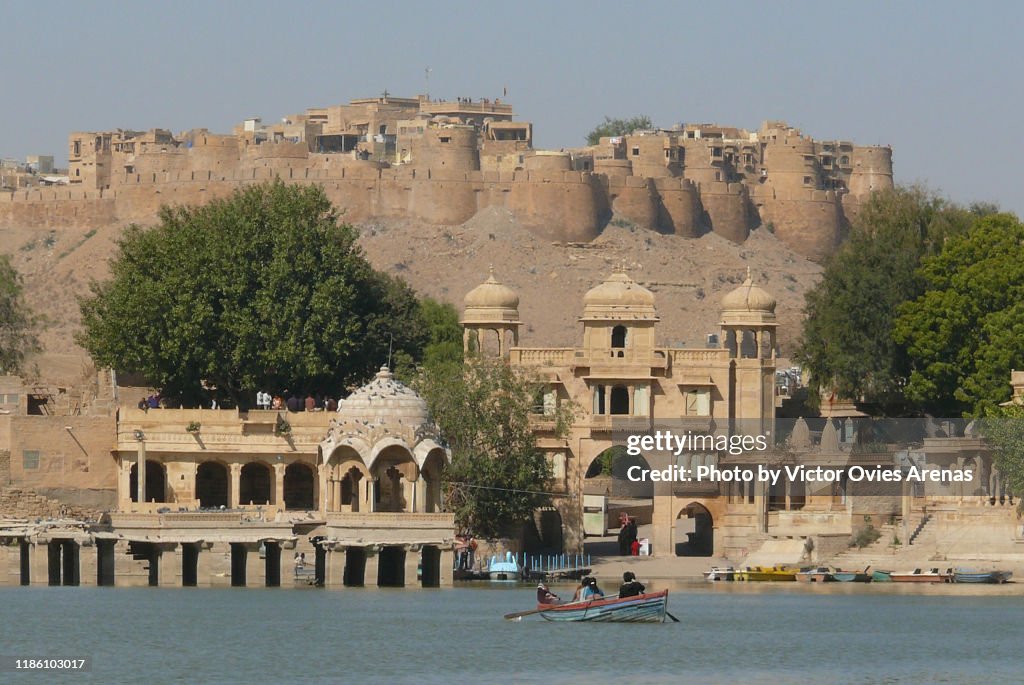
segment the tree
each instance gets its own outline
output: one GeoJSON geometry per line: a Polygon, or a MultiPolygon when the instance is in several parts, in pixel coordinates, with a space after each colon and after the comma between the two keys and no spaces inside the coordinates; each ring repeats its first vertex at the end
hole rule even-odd
{"type": "Polygon", "coordinates": [[[602,137],[612,137],[626,135],[638,130],[644,130],[653,128],[652,120],[647,115],[639,115],[627,119],[604,117],[604,122],[598,125],[586,135],[587,145],[597,145],[602,137]]]}
{"type": "Polygon", "coordinates": [[[918,271],[922,258],[936,253],[949,237],[964,233],[979,215],[960,208],[920,188],[899,188],[872,194],[855,219],[849,238],[827,263],[821,281],[807,293],[802,338],[794,356],[809,373],[812,402],[823,392],[857,400],[879,414],[901,414],[908,409],[903,389],[911,369],[906,349],[893,338],[893,327],[899,305],[924,293],[925,283],[918,271]]]}
{"type": "Polygon", "coordinates": [[[1010,394],[1008,382],[1011,370],[1024,365],[1024,225],[1012,214],[997,214],[979,221],[967,233],[950,237],[939,254],[925,260],[918,274],[927,288],[922,295],[900,307],[895,325],[895,341],[906,346],[912,361],[906,395],[934,414],[942,416],[978,415],[1008,399],[1010,394]]]}
{"type": "Polygon", "coordinates": [[[215,387],[214,395],[238,403],[261,387],[333,394],[366,378],[388,358],[389,349],[418,359],[426,339],[415,294],[403,281],[372,270],[357,244],[357,229],[339,222],[338,215],[320,188],[275,182],[238,190],[230,197],[198,207],[163,207],[153,228],[128,227],[111,262],[111,280],[91,285],[91,295],[81,302],[84,330],[79,340],[97,362],[143,374],[170,396],[190,403],[206,397],[205,387],[215,387]]]}
{"type": "MultiPolygon", "coordinates": [[[[1007,491],[1015,494],[1024,492],[1024,405],[1016,403],[1005,407],[993,407],[986,410],[986,415],[980,424],[981,431],[993,449],[993,460],[1004,480],[1007,491]]],[[[1018,495],[1018,511],[1024,509],[1024,499],[1018,495]]]]}
{"type": "MultiPolygon", "coordinates": [[[[537,382],[499,360],[476,359],[463,366],[448,361],[424,367],[413,385],[428,402],[431,412],[452,452],[452,463],[445,471],[446,502],[461,529],[488,538],[511,535],[515,525],[529,520],[535,509],[549,503],[547,492],[550,468],[544,453],[537,446],[531,414],[534,409],[534,392],[537,382]]],[[[571,410],[562,405],[551,418],[557,434],[564,434],[571,420],[571,410]]]]}
{"type": "MultiPolygon", "coordinates": [[[[419,303],[419,315],[426,334],[426,343],[422,351],[421,364],[425,366],[440,364],[450,364],[460,365],[463,360],[462,327],[459,321],[459,314],[455,307],[449,303],[438,301],[426,296],[419,303]]],[[[395,357],[395,375],[401,379],[410,380],[416,376],[416,360],[404,353],[395,357]]]]}
{"type": "Polygon", "coordinates": [[[26,357],[40,349],[36,331],[37,321],[25,302],[21,276],[11,264],[8,255],[0,255],[0,374],[16,374],[22,371],[26,357]]]}

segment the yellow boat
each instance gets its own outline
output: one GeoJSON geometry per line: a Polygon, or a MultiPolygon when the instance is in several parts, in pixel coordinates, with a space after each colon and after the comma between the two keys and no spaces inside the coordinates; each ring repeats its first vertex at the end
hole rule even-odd
{"type": "Polygon", "coordinates": [[[778,582],[795,581],[798,570],[784,567],[782,566],[768,567],[755,566],[735,571],[735,579],[738,581],[761,581],[778,582]]]}

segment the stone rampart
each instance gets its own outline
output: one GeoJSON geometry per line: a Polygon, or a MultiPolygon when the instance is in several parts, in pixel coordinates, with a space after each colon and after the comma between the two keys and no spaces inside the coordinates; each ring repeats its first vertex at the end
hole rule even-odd
{"type": "MultiPolygon", "coordinates": [[[[279,178],[288,183],[313,183],[322,185],[329,199],[343,211],[346,220],[359,222],[376,217],[417,220],[438,225],[459,225],[487,207],[504,207],[514,214],[521,224],[548,239],[563,241],[589,241],[598,236],[613,212],[643,228],[694,238],[709,230],[740,244],[759,222],[773,222],[778,237],[797,252],[818,260],[828,255],[838,243],[845,220],[844,209],[856,210],[855,200],[845,195],[840,203],[834,192],[788,187],[710,181],[698,183],[679,177],[648,178],[639,176],[572,171],[550,168],[511,172],[458,169],[461,163],[430,168],[408,166],[388,167],[379,163],[354,160],[348,155],[305,155],[299,144],[280,143],[273,146],[278,154],[254,157],[243,168],[220,165],[207,169],[180,169],[175,161],[160,171],[123,171],[113,176],[111,188],[95,190],[72,187],[56,187],[0,193],[0,227],[44,228],[91,227],[130,222],[151,223],[161,205],[200,204],[225,196],[243,186],[279,178]]],[[[885,164],[868,155],[863,164],[884,179],[885,164]]],[[[565,160],[552,155],[551,166],[562,166],[565,160]]],[[[228,146],[208,146],[213,151],[225,150],[228,146]]]]}

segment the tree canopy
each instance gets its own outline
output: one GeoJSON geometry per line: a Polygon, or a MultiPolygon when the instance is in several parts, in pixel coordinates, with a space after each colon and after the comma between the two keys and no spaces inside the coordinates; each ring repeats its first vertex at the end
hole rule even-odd
{"type": "Polygon", "coordinates": [[[610,137],[627,135],[637,130],[643,130],[653,128],[653,123],[648,115],[639,115],[629,118],[611,118],[605,115],[603,123],[599,124],[587,134],[586,138],[588,145],[597,145],[602,137],[610,137]]]}
{"type": "Polygon", "coordinates": [[[965,234],[950,236],[939,253],[924,260],[919,275],[925,285],[925,293],[899,307],[894,331],[896,343],[905,345],[912,361],[906,392],[908,397],[936,415],[978,415],[1008,399],[1010,394],[1009,380],[1011,369],[1024,366],[1024,225],[1012,214],[997,214],[979,221],[965,234]]]}
{"type": "Polygon", "coordinates": [[[200,206],[161,207],[158,224],[151,228],[128,226],[111,261],[111,279],[91,286],[91,294],[80,302],[84,328],[79,340],[98,363],[141,373],[163,389],[164,394],[188,402],[213,396],[241,403],[258,388],[334,394],[368,377],[394,351],[418,360],[428,340],[420,305],[410,287],[401,280],[373,270],[362,254],[356,228],[343,223],[320,188],[276,182],[239,189],[232,196],[200,206]]]}
{"type": "MultiPolygon", "coordinates": [[[[530,414],[536,409],[534,396],[538,383],[499,360],[474,359],[463,366],[450,361],[422,366],[414,386],[428,402],[431,412],[452,452],[452,462],[444,474],[447,508],[455,513],[457,525],[464,531],[490,538],[513,534],[514,526],[530,519],[535,509],[548,503],[550,468],[544,452],[538,448],[530,414]]],[[[555,433],[564,434],[571,420],[571,410],[563,404],[548,419],[553,422],[555,433]]]]}
{"type": "Polygon", "coordinates": [[[26,357],[39,349],[39,342],[36,336],[36,319],[25,302],[21,276],[11,264],[8,255],[0,255],[0,374],[17,374],[23,370],[26,357]]]}
{"type": "Polygon", "coordinates": [[[860,210],[852,226],[849,238],[826,264],[822,279],[807,295],[802,338],[794,356],[809,373],[812,402],[823,392],[859,400],[878,413],[904,413],[909,408],[903,390],[910,373],[910,360],[905,346],[896,341],[892,333],[899,305],[922,296],[927,283],[918,271],[922,258],[936,254],[948,238],[964,233],[987,208],[962,209],[918,187],[874,193],[860,210]]]}

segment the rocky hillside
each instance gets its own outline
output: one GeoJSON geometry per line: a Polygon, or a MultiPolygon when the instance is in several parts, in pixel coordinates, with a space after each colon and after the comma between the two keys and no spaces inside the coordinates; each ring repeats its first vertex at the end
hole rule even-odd
{"type": "MultiPolygon", "coordinates": [[[[462,226],[442,227],[404,222],[375,222],[362,225],[362,244],[373,265],[403,277],[422,293],[460,305],[464,293],[484,280],[491,264],[498,279],[520,292],[523,327],[521,343],[527,346],[565,346],[577,343],[581,337],[578,321],[584,292],[604,279],[618,263],[624,263],[630,275],[657,294],[660,345],[702,346],[705,334],[717,331],[720,297],[742,281],[749,266],[756,282],[777,296],[782,354],[787,355],[796,341],[805,291],[817,281],[822,268],[794,253],[762,227],[740,246],[711,233],[692,240],[635,228],[626,221],[615,220],[595,242],[583,244],[552,244],[516,224],[512,216],[502,209],[487,209],[462,226]]],[[[107,260],[114,251],[120,225],[55,230],[0,228],[0,249],[9,254],[25,278],[29,302],[45,321],[43,340],[47,352],[36,361],[40,377],[50,382],[71,383],[88,367],[88,360],[72,339],[79,326],[77,298],[87,293],[89,280],[107,277],[107,260]]]]}

